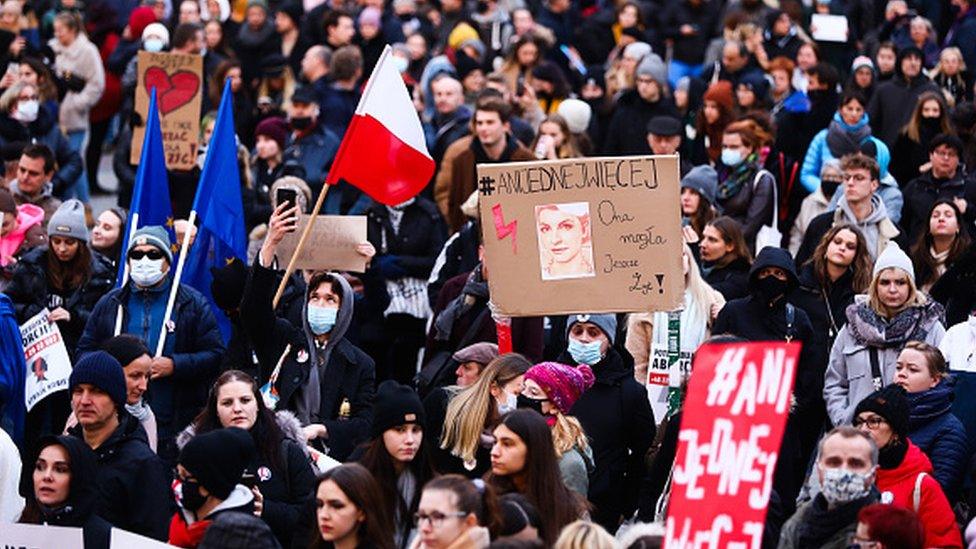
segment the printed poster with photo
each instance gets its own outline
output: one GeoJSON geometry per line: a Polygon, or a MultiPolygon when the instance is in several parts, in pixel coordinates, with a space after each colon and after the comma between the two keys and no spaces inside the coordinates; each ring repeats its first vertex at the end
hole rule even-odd
{"type": "Polygon", "coordinates": [[[50,394],[58,391],[67,389],[72,367],[64,341],[57,324],[47,321],[50,311],[46,308],[20,326],[22,342],[27,370],[25,389],[25,402],[28,412],[40,401],[50,394]]]}
{"type": "Polygon", "coordinates": [[[669,311],[679,307],[682,301],[683,282],[678,160],[677,156],[635,156],[615,158],[581,158],[547,161],[478,165],[479,207],[491,298],[502,314],[512,317],[578,313],[669,311]]]}

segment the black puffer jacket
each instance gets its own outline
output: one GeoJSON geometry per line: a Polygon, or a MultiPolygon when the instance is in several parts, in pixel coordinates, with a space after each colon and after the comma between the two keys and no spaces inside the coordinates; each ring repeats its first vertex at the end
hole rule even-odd
{"type": "MultiPolygon", "coordinates": [[[[146,434],[138,420],[123,412],[117,429],[95,452],[98,461],[97,484],[99,495],[95,512],[116,527],[145,536],[164,541],[168,538],[170,516],[173,512],[174,502],[170,486],[171,480],[162,461],[149,447],[146,434]]],[[[81,425],[76,425],[68,433],[80,440],[84,440],[81,425]]]]}
{"type": "Polygon", "coordinates": [[[97,467],[96,456],[83,441],[73,437],[64,435],[45,437],[39,441],[38,450],[31,463],[35,463],[42,450],[50,445],[61,445],[69,456],[71,475],[68,498],[63,505],[53,509],[41,507],[36,501],[33,488],[26,495],[27,504],[21,519],[23,523],[83,528],[84,549],[109,549],[111,524],[94,513],[98,498],[98,487],[96,483],[97,467]]]}
{"type": "Polygon", "coordinates": [[[748,285],[749,263],[745,259],[739,258],[724,266],[704,266],[708,270],[703,279],[714,289],[720,292],[727,301],[748,295],[748,285]]]}
{"type": "MultiPolygon", "coordinates": [[[[592,367],[596,379],[594,385],[582,394],[569,413],[579,420],[591,442],[596,469],[590,474],[588,500],[595,506],[592,519],[609,530],[616,528],[621,518],[629,518],[637,506],[637,498],[644,469],[644,457],[655,435],[655,422],[646,391],[635,379],[633,370],[612,345],[603,359],[592,367]]],[[[567,351],[560,355],[559,362],[576,366],[576,362],[567,351]]]]}
{"type": "MultiPolygon", "coordinates": [[[[113,288],[115,280],[115,273],[110,261],[99,253],[92,251],[91,274],[88,280],[66,295],[61,295],[63,302],[62,307],[70,313],[70,320],[57,322],[70,354],[74,351],[92,311],[100,298],[113,288]]],[[[49,286],[47,277],[48,263],[48,246],[33,249],[23,255],[16,268],[11,283],[5,291],[14,303],[18,319],[21,324],[48,306],[49,295],[58,293],[49,286]]]]}

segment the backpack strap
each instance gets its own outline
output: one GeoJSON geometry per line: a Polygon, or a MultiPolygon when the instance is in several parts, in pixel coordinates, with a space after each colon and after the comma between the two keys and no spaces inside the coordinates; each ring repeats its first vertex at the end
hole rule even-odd
{"type": "Polygon", "coordinates": [[[755,177],[753,183],[753,193],[757,189],[761,180],[764,175],[769,175],[769,177],[773,178],[772,186],[773,192],[773,199],[772,201],[774,208],[772,219],[768,226],[775,227],[778,225],[779,207],[777,195],[777,186],[774,175],[765,169],[759,169],[755,177]]]}
{"type": "Polygon", "coordinates": [[[869,358],[871,366],[873,386],[875,391],[880,390],[884,385],[877,348],[868,346],[869,358]]]}
{"type": "Polygon", "coordinates": [[[921,491],[922,483],[924,479],[928,474],[924,472],[920,472],[917,476],[915,480],[913,494],[913,509],[917,514],[920,508],[921,498],[921,491]]]}
{"type": "Polygon", "coordinates": [[[787,302],[785,306],[786,326],[786,334],[785,338],[787,343],[791,342],[795,336],[794,330],[795,318],[795,308],[792,304],[787,302]]]}

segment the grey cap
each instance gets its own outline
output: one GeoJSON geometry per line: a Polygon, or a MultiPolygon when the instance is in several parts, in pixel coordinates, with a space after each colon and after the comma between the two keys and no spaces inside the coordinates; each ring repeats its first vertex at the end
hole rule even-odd
{"type": "Polygon", "coordinates": [[[661,87],[666,87],[668,83],[668,70],[666,65],[662,59],[657,54],[649,53],[641,61],[636,70],[636,77],[648,76],[654,79],[661,87]]]}
{"type": "Polygon", "coordinates": [[[715,169],[708,165],[702,165],[692,168],[686,176],[682,178],[680,184],[681,188],[689,188],[694,190],[711,204],[714,206],[716,202],[717,186],[717,173],[715,169]]]}
{"type": "Polygon", "coordinates": [[[85,210],[84,204],[79,199],[71,199],[61,204],[61,205],[50,218],[47,229],[49,237],[57,236],[73,238],[87,243],[89,240],[88,228],[86,223],[85,210]]]}
{"type": "Polygon", "coordinates": [[[617,325],[616,315],[612,314],[607,313],[603,314],[576,314],[568,316],[566,335],[568,339],[572,326],[577,323],[584,323],[588,322],[597,326],[604,332],[611,344],[615,341],[617,325]]]}
{"type": "Polygon", "coordinates": [[[138,229],[133,236],[126,251],[127,255],[134,247],[142,245],[150,245],[155,247],[165,254],[170,264],[174,263],[169,235],[163,226],[146,226],[138,229]]]}

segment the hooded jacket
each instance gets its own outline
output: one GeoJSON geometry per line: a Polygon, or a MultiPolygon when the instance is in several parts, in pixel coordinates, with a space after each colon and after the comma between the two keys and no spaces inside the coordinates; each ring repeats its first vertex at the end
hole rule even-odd
{"type": "Polygon", "coordinates": [[[890,218],[886,205],[877,192],[871,196],[873,211],[863,220],[857,221],[847,203],[846,198],[842,198],[835,209],[824,213],[815,217],[811,220],[795,258],[796,264],[803,265],[809,260],[825,234],[835,225],[842,224],[849,224],[857,227],[864,234],[872,260],[876,259],[889,242],[893,241],[900,245],[903,249],[907,249],[905,236],[890,218]]]}
{"type": "Polygon", "coordinates": [[[224,514],[235,513],[253,514],[254,506],[254,496],[250,489],[237,483],[226,499],[222,501],[204,517],[196,518],[192,512],[181,508],[174,513],[169,526],[168,542],[178,547],[189,548],[195,548],[200,544],[208,529],[217,517],[224,514]]]}
{"type": "Polygon", "coordinates": [[[12,260],[18,257],[22,251],[45,244],[48,240],[43,224],[45,213],[42,208],[33,204],[22,204],[17,207],[16,228],[0,239],[0,266],[5,267],[11,264],[12,260]]]}
{"type": "Polygon", "coordinates": [[[951,412],[953,404],[955,379],[947,376],[937,385],[925,391],[907,394],[911,407],[908,436],[932,461],[933,475],[950,501],[955,501],[958,497],[971,453],[966,431],[961,421],[951,412]]]}
{"type": "Polygon", "coordinates": [[[925,532],[925,547],[962,548],[962,542],[959,531],[955,523],[955,516],[946,498],[933,474],[932,464],[920,448],[908,440],[908,449],[902,461],[897,467],[890,469],[878,468],[876,474],[876,485],[881,494],[881,501],[914,511],[923,525],[925,532]],[[920,482],[920,501],[917,509],[914,504],[915,488],[919,475],[925,473],[920,482]]]}
{"type": "MultiPolygon", "coordinates": [[[[161,459],[149,448],[146,435],[139,422],[126,413],[121,413],[119,420],[119,425],[113,434],[94,451],[98,461],[96,477],[98,493],[96,513],[116,527],[159,540],[167,539],[168,521],[173,505],[170,478],[161,459]]],[[[78,425],[68,430],[69,435],[84,443],[82,427],[78,425]]]]}
{"type": "Polygon", "coordinates": [[[702,271],[703,279],[714,289],[721,293],[727,302],[728,301],[748,295],[748,276],[750,265],[746,259],[738,258],[727,265],[720,267],[715,265],[709,266],[702,265],[702,271]]]}
{"type": "Polygon", "coordinates": [[[71,474],[68,497],[64,504],[54,509],[44,507],[37,502],[33,488],[26,492],[27,506],[21,522],[66,527],[82,527],[85,549],[109,549],[110,533],[113,525],[96,514],[96,506],[98,501],[97,466],[96,456],[83,441],[73,437],[61,435],[45,437],[40,441],[32,464],[43,449],[52,445],[61,445],[68,454],[71,474]]]}
{"type": "Polygon", "coordinates": [[[890,147],[894,147],[898,134],[911,117],[913,109],[908,107],[915,105],[919,96],[926,91],[939,92],[939,88],[922,73],[910,80],[906,79],[901,70],[902,61],[911,49],[907,48],[898,53],[895,69],[895,76],[889,81],[879,84],[866,109],[872,122],[873,134],[890,147]]]}
{"type": "MultiPolygon", "coordinates": [[[[619,523],[620,517],[628,517],[636,510],[638,493],[644,469],[644,457],[655,435],[655,422],[646,391],[634,378],[633,368],[628,366],[612,344],[603,359],[592,367],[595,377],[595,384],[583,393],[568,413],[580,421],[591,442],[595,467],[590,476],[588,500],[596,507],[592,520],[608,528],[619,523]]],[[[557,360],[562,363],[575,366],[579,364],[565,350],[557,360]]]]}
{"type": "Polygon", "coordinates": [[[277,280],[274,270],[262,266],[257,258],[248,277],[241,308],[241,319],[264,371],[272,371],[280,360],[281,369],[273,384],[279,398],[277,408],[295,411],[303,424],[320,423],[326,427],[329,436],[324,442],[332,458],[343,461],[357,445],[368,439],[375,391],[375,365],[372,359],[345,337],[353,315],[354,293],[342,276],[334,277],[340,287],[342,298],[335,324],[325,348],[318,348],[307,320],[307,295],[302,310],[302,323],[300,327],[280,318],[276,321],[272,306],[272,299],[277,280]]]}

